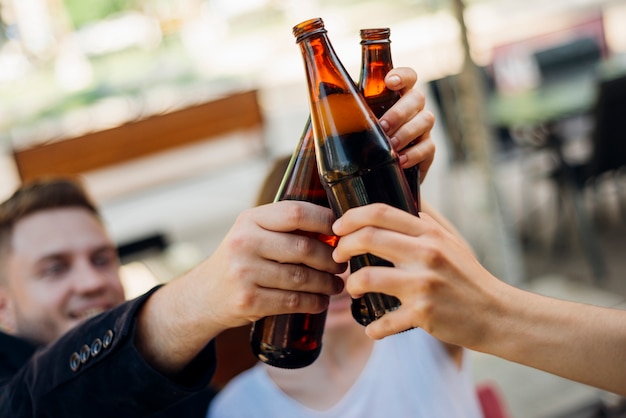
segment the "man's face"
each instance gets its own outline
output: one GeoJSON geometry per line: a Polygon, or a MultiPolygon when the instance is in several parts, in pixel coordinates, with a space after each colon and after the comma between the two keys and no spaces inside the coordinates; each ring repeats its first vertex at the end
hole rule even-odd
{"type": "Polygon", "coordinates": [[[0,311],[13,324],[14,334],[32,341],[46,344],[52,341],[85,319],[116,306],[124,301],[124,293],[119,274],[119,263],[115,247],[105,231],[104,227],[94,215],[82,208],[62,208],[37,212],[22,219],[14,227],[7,269],[7,282],[5,287],[0,286],[0,311]]]}

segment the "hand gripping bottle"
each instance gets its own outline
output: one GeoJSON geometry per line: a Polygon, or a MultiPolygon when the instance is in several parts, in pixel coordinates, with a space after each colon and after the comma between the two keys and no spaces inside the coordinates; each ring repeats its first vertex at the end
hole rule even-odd
{"type": "MultiPolygon", "coordinates": [[[[369,107],[377,118],[381,118],[385,112],[391,108],[401,97],[400,93],[386,88],[385,77],[393,67],[391,51],[390,28],[369,28],[360,30],[361,46],[361,66],[357,86],[369,107]]],[[[419,165],[414,166],[403,170],[419,211],[420,208],[419,191],[419,165]]],[[[364,298],[358,298],[352,302],[352,313],[358,323],[368,324],[370,313],[364,298]]]]}
{"type": "MultiPolygon", "coordinates": [[[[309,365],[316,360],[321,350],[323,333],[326,317],[326,311],[316,314],[287,314],[265,317],[255,322],[252,327],[250,340],[252,351],[262,361],[270,365],[283,368],[301,368],[309,365]]],[[[327,195],[320,181],[316,163],[313,135],[309,117],[299,142],[291,158],[274,201],[290,200],[308,201],[325,207],[329,207],[327,195]]],[[[333,246],[337,243],[337,237],[303,232],[301,233],[316,238],[333,246]]]]}

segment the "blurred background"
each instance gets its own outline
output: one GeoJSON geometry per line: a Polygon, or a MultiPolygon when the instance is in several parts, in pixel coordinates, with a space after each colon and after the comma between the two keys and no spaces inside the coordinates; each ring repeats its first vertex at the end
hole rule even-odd
{"type": "MultiPolygon", "coordinates": [[[[40,175],[69,174],[82,176],[100,207],[122,257],[125,284],[129,298],[186,270],[213,251],[240,211],[255,204],[257,190],[275,158],[293,152],[309,110],[301,56],[290,30],[294,25],[312,17],[323,17],[335,50],[352,77],[357,78],[360,61],[359,28],[390,27],[395,66],[410,66],[420,74],[419,86],[427,95],[427,107],[436,114],[437,158],[422,188],[423,197],[449,217],[470,241],[480,259],[496,276],[517,286],[563,298],[622,308],[626,294],[624,250],[626,135],[622,121],[626,112],[626,0],[332,0],[112,0],[107,2],[76,0],[0,0],[0,200],[9,196],[21,182],[40,175]]],[[[606,393],[474,352],[476,381],[495,381],[513,417],[592,417],[588,409],[618,401],[606,393]]]]}

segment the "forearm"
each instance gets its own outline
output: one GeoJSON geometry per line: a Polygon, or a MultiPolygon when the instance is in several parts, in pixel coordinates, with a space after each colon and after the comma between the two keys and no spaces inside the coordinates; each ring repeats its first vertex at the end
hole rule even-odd
{"type": "MultiPolygon", "coordinates": [[[[499,300],[485,317],[487,320],[484,328],[492,330],[493,334],[481,340],[483,344],[475,349],[590,385],[626,395],[626,311],[605,308],[555,299],[521,290],[508,285],[497,286],[496,295],[499,300]]],[[[446,229],[462,241],[462,236],[449,221],[427,204],[422,208],[446,229]]]]}
{"type": "MultiPolygon", "coordinates": [[[[185,286],[185,281],[189,277],[182,277],[159,289],[147,300],[138,315],[138,325],[135,340],[138,350],[150,365],[163,374],[170,376],[177,376],[221,330],[216,327],[212,327],[210,321],[204,321],[198,314],[198,309],[189,309],[199,302],[193,300],[199,296],[194,286],[185,286]]],[[[188,275],[195,274],[191,271],[188,275]]]]}
{"type": "Polygon", "coordinates": [[[476,349],[513,361],[546,371],[563,377],[624,395],[626,395],[626,311],[616,310],[555,299],[527,292],[508,286],[505,294],[500,300],[501,310],[494,310],[499,317],[491,321],[490,331],[476,349]]]}

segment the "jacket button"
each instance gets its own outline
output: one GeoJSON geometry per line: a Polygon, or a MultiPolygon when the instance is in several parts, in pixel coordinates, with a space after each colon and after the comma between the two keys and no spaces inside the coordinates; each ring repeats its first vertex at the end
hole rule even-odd
{"type": "Polygon", "coordinates": [[[102,341],[102,345],[104,348],[108,348],[111,344],[113,340],[114,334],[112,330],[107,330],[104,335],[102,341]]]}
{"type": "Polygon", "coordinates": [[[86,344],[82,346],[80,351],[79,353],[79,357],[80,361],[82,364],[86,363],[90,356],[90,347],[86,344]]]}
{"type": "Polygon", "coordinates": [[[81,363],[79,353],[75,352],[70,356],[70,360],[69,362],[71,370],[75,372],[80,368],[81,363]]]}
{"type": "Polygon", "coordinates": [[[92,342],[91,347],[91,356],[94,357],[98,355],[102,349],[103,344],[101,339],[97,338],[92,342]]]}

